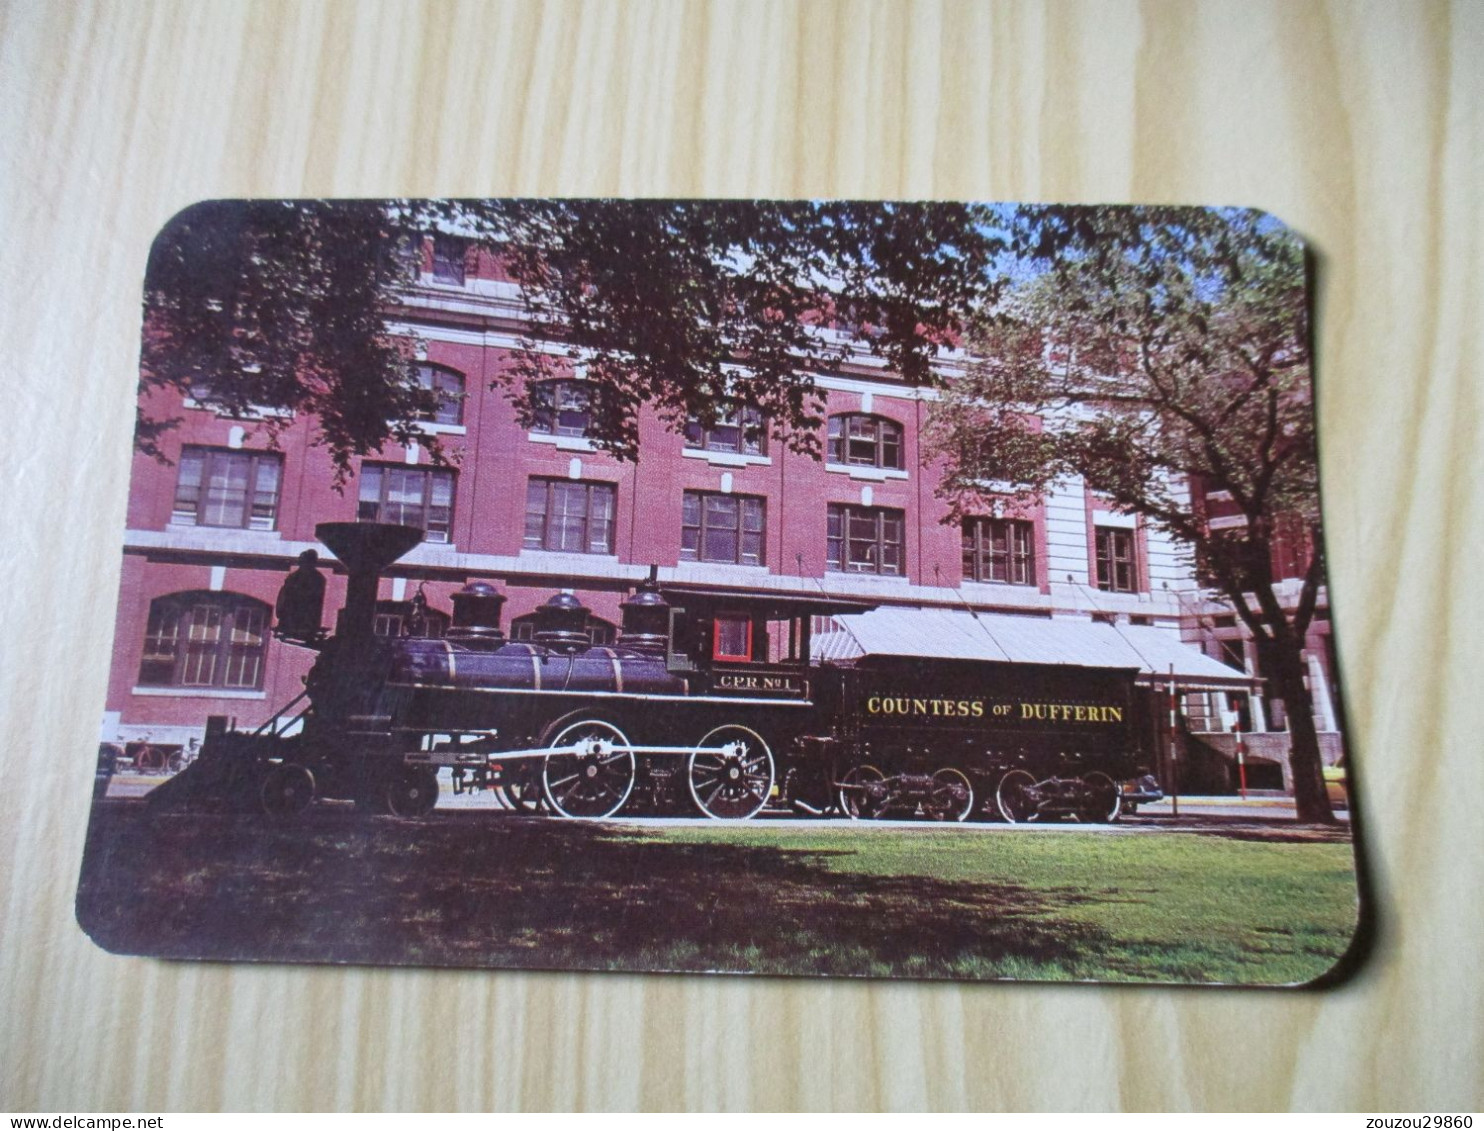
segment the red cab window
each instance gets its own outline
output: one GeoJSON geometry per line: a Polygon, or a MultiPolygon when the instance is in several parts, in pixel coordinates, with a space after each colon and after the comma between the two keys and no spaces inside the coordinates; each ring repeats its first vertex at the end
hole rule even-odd
{"type": "Polygon", "coordinates": [[[713,659],[723,661],[750,661],[752,657],[752,623],[750,617],[721,615],[716,618],[714,626],[713,659]]]}

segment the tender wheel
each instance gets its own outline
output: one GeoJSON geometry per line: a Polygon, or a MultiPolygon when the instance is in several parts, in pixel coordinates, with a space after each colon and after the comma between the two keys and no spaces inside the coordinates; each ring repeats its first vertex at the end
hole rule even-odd
{"type": "Polygon", "coordinates": [[[850,767],[841,778],[838,798],[841,811],[851,819],[872,818],[879,816],[885,806],[879,792],[870,788],[885,782],[885,775],[877,767],[867,764],[850,767]]]}
{"type": "Polygon", "coordinates": [[[696,805],[706,816],[717,819],[748,819],[761,810],[771,796],[774,780],[774,763],[767,743],[755,732],[746,727],[734,724],[715,728],[701,740],[689,758],[687,780],[691,796],[696,805]]]}
{"type": "Polygon", "coordinates": [[[1079,815],[1082,820],[1089,823],[1112,823],[1118,819],[1121,809],[1121,791],[1109,775],[1098,771],[1093,771],[1083,776],[1081,780],[1089,793],[1089,800],[1080,811],[1079,815]]]}
{"type": "Polygon", "coordinates": [[[964,822],[973,811],[975,801],[973,789],[967,775],[955,767],[944,767],[933,774],[933,790],[927,810],[932,819],[964,822]]]}
{"type": "Polygon", "coordinates": [[[549,742],[552,747],[576,747],[579,753],[551,754],[544,759],[541,775],[541,786],[547,803],[563,817],[604,818],[616,813],[627,800],[635,784],[636,764],[630,741],[616,726],[600,720],[584,720],[567,725],[549,742]]]}
{"type": "Polygon", "coordinates": [[[436,769],[429,767],[412,768],[408,767],[392,775],[386,790],[386,802],[388,810],[394,815],[406,818],[414,818],[424,816],[434,808],[439,796],[439,783],[436,769]]]}
{"type": "Polygon", "coordinates": [[[1001,779],[996,791],[996,800],[999,811],[1007,822],[1018,823],[1034,821],[1039,815],[1031,793],[1036,784],[1035,778],[1026,770],[1016,769],[1008,772],[1001,779]]]}
{"type": "Polygon", "coordinates": [[[313,775],[305,766],[285,762],[274,766],[265,777],[259,791],[259,799],[264,811],[273,817],[296,817],[308,810],[316,796],[316,783],[313,775]]]}

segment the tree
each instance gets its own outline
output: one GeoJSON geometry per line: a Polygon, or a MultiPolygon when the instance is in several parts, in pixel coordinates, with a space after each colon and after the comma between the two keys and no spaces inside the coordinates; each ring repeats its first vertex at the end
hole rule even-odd
{"type": "Polygon", "coordinates": [[[436,407],[436,396],[414,381],[411,343],[388,332],[387,315],[393,296],[416,277],[409,241],[417,231],[408,209],[357,201],[210,201],[190,207],[173,218],[153,243],[146,273],[137,448],[161,457],[161,439],[180,419],[162,413],[157,391],[168,389],[257,421],[273,441],[295,414],[309,414],[342,475],[349,471],[351,456],[372,453],[389,440],[423,442],[441,457],[435,437],[424,438],[417,424],[436,407]]]}
{"type": "Polygon", "coordinates": [[[1298,239],[1270,216],[1238,210],[1039,208],[1020,209],[1011,226],[1024,277],[978,325],[970,344],[977,361],[948,392],[930,426],[931,445],[950,465],[942,489],[959,514],[996,497],[987,483],[1019,495],[1035,495],[1063,476],[1082,475],[1088,487],[1194,548],[1198,573],[1230,602],[1272,665],[1267,673],[1288,708],[1296,805],[1300,820],[1332,821],[1301,652],[1323,578],[1304,252],[1298,239]],[[1297,604],[1285,608],[1274,588],[1272,546],[1275,532],[1296,524],[1305,530],[1308,559],[1297,604]],[[1202,502],[1213,492],[1227,492],[1237,520],[1213,529],[1202,502]]]}
{"type": "MultiPolygon", "coordinates": [[[[997,287],[991,264],[1004,245],[978,205],[842,202],[548,201],[214,202],[188,209],[167,225],[152,250],[146,286],[138,446],[159,455],[159,440],[177,420],[159,414],[154,389],[200,393],[229,412],[268,404],[311,415],[343,478],[353,461],[388,442],[417,439],[442,460],[436,438],[422,438],[417,422],[435,407],[435,395],[414,380],[414,343],[388,329],[420,268],[422,237],[435,230],[461,234],[489,251],[521,290],[526,310],[526,346],[499,379],[527,423],[539,412],[532,386],[577,361],[584,365],[592,442],[622,459],[638,458],[638,410],[647,404],[677,430],[692,418],[709,427],[739,400],[762,410],[774,435],[797,450],[818,453],[822,404],[815,377],[837,368],[862,339],[911,383],[932,381],[936,353],[959,340],[967,314],[993,297],[997,287]]],[[[263,423],[272,437],[284,422],[271,414],[263,423]]]]}

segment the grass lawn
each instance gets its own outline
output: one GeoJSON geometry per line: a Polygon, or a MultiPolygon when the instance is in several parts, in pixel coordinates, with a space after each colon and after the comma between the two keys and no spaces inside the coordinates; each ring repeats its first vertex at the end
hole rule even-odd
{"type": "MultiPolygon", "coordinates": [[[[1357,918],[1353,851],[1348,841],[1269,840],[1223,835],[1176,833],[1130,835],[996,830],[992,835],[966,835],[959,829],[717,829],[701,826],[663,831],[662,838],[672,843],[769,846],[811,857],[821,871],[848,881],[839,887],[822,875],[818,886],[821,918],[863,900],[873,913],[903,924],[922,919],[914,954],[882,955],[880,940],[866,937],[847,945],[861,972],[980,978],[1073,979],[1284,984],[1307,982],[1328,970],[1348,946],[1357,918]],[[910,880],[881,886],[869,881],[910,880]]],[[[833,955],[811,954],[826,965],[843,959],[837,942],[833,955]]],[[[817,926],[800,931],[797,944],[806,948],[817,926]]]]}
{"type": "Polygon", "coordinates": [[[1346,834],[1242,824],[1220,833],[1095,833],[950,827],[902,829],[863,824],[637,827],[449,811],[419,822],[359,817],[339,807],[321,806],[300,823],[282,825],[247,816],[156,813],[137,803],[104,803],[95,809],[78,897],[78,918],[99,943],[115,951],[173,957],[578,969],[724,971],[789,974],[1284,984],[1308,981],[1326,972],[1347,948],[1357,916],[1353,853],[1346,834]]]}

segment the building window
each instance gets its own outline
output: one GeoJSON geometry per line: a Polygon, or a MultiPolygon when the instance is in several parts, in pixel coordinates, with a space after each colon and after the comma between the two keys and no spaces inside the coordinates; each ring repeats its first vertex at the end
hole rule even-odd
{"type": "Polygon", "coordinates": [[[1134,546],[1134,532],[1126,529],[1105,527],[1095,527],[1096,564],[1096,583],[1098,589],[1113,592],[1137,592],[1137,576],[1134,546]]]}
{"type": "Polygon", "coordinates": [[[435,234],[433,240],[432,274],[435,281],[455,285],[464,286],[466,278],[466,262],[467,242],[457,237],[435,234]]]}
{"type": "Polygon", "coordinates": [[[368,464],[361,468],[358,513],[358,520],[406,525],[422,528],[426,542],[448,543],[451,538],[451,521],[454,493],[454,473],[445,470],[368,464]]]}
{"type": "Polygon", "coordinates": [[[528,482],[524,542],[524,548],[576,553],[613,554],[616,493],[615,485],[544,478],[531,478],[528,482]]]}
{"type": "Polygon", "coordinates": [[[464,375],[450,368],[422,363],[416,369],[415,378],[419,387],[435,392],[438,397],[437,407],[431,411],[419,414],[419,419],[433,423],[448,425],[462,425],[465,384],[464,375]]]}
{"type": "Polygon", "coordinates": [[[963,577],[974,581],[1029,585],[1036,584],[1034,564],[1034,528],[1031,522],[1017,520],[982,518],[965,519],[963,526],[963,577]]]}
{"type": "Polygon", "coordinates": [[[828,422],[827,462],[842,465],[903,470],[902,439],[902,428],[900,424],[879,416],[856,414],[833,416],[828,422]]]}
{"type": "MultiPolygon", "coordinates": [[[[596,616],[589,615],[585,625],[585,630],[592,645],[596,647],[611,646],[617,639],[617,628],[614,624],[596,616]]],[[[517,642],[534,642],[538,614],[528,614],[511,620],[510,640],[517,642]]]]}
{"type": "Polygon", "coordinates": [[[842,504],[830,504],[828,508],[827,531],[827,570],[900,576],[903,572],[904,512],[890,509],[860,507],[842,504]]]}
{"type": "Polygon", "coordinates": [[[685,491],[683,498],[681,560],[752,565],[763,565],[766,503],[762,498],[692,491],[685,491]]]}
{"type": "Polygon", "coordinates": [[[270,453],[186,447],[180,457],[172,521],[179,524],[269,530],[274,530],[279,497],[282,458],[270,453]]]}
{"type": "Polygon", "coordinates": [[[586,436],[590,422],[589,391],[585,382],[574,380],[555,380],[539,383],[532,391],[530,402],[532,413],[531,431],[550,435],[580,438],[586,436]]]}
{"type": "Polygon", "coordinates": [[[692,420],[685,427],[685,447],[698,450],[761,456],[766,454],[766,438],[764,417],[760,410],[751,406],[733,407],[718,415],[716,423],[712,428],[704,428],[698,421],[692,420]]]}
{"type": "Polygon", "coordinates": [[[151,604],[138,683],[142,686],[161,687],[243,689],[262,689],[270,610],[268,604],[242,595],[208,592],[186,592],[156,598],[151,604]]]}
{"type": "Polygon", "coordinates": [[[1243,642],[1239,639],[1234,640],[1218,639],[1216,643],[1218,648],[1218,660],[1239,671],[1246,671],[1245,649],[1243,642]]]}
{"type": "Polygon", "coordinates": [[[373,634],[380,637],[394,637],[443,638],[450,621],[449,614],[435,609],[424,607],[420,612],[412,600],[399,601],[385,600],[376,602],[373,624],[373,634]]]}

